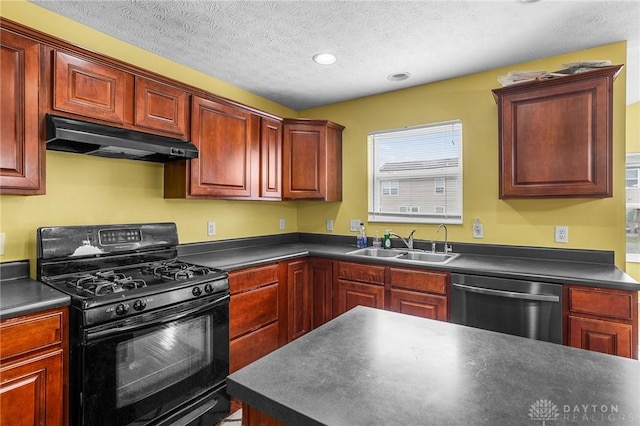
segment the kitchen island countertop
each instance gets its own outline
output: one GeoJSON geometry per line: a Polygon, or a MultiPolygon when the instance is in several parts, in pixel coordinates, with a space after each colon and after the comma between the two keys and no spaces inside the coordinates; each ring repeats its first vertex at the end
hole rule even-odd
{"type": "Polygon", "coordinates": [[[473,424],[491,425],[504,424],[598,424],[637,425],[640,418],[640,362],[632,360],[550,343],[364,307],[357,307],[238,371],[228,376],[228,392],[254,408],[288,425],[450,425],[473,424]]]}

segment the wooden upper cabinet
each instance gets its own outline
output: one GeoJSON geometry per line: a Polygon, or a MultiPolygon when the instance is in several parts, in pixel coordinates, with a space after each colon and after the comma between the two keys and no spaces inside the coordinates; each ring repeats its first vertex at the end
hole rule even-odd
{"type": "Polygon", "coordinates": [[[260,198],[271,199],[282,199],[282,124],[280,121],[261,118],[260,141],[260,185],[259,194],[260,198]]]}
{"type": "Polygon", "coordinates": [[[169,163],[165,165],[165,197],[235,198],[244,199],[252,199],[252,189],[257,186],[257,173],[252,172],[252,164],[258,157],[259,117],[245,110],[200,97],[194,96],[192,100],[192,142],[198,147],[199,157],[185,162],[169,163]]]}
{"type": "Polygon", "coordinates": [[[125,124],[125,107],[128,101],[127,94],[131,96],[133,80],[132,75],[112,67],[95,62],[88,61],[59,51],[54,51],[54,64],[53,109],[82,116],[106,121],[116,124],[125,124]]]}
{"type": "Polygon", "coordinates": [[[493,90],[498,107],[500,159],[500,198],[547,197],[612,197],[612,131],[613,81],[622,67],[618,65],[553,79],[516,84],[493,90]]]}
{"type": "Polygon", "coordinates": [[[0,68],[1,72],[0,97],[2,108],[0,118],[0,194],[19,194],[23,195],[44,194],[44,145],[39,143],[38,113],[39,109],[39,70],[40,44],[32,40],[2,29],[0,33],[0,68]]]}
{"type": "Polygon", "coordinates": [[[284,122],[283,154],[283,199],[321,199],[327,201],[342,201],[342,133],[344,126],[324,120],[287,119],[284,122]]]}
{"type": "Polygon", "coordinates": [[[134,124],[138,126],[169,133],[180,139],[187,139],[189,105],[187,92],[169,85],[142,77],[136,75],[135,80],[135,94],[134,103],[135,107],[134,120],[134,124]]]}

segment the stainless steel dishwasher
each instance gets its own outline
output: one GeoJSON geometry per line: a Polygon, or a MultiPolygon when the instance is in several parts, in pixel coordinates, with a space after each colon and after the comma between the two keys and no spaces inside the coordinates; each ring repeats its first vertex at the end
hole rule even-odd
{"type": "Polygon", "coordinates": [[[562,343],[562,285],[556,284],[453,273],[451,277],[450,300],[451,322],[455,323],[549,342],[562,343]]]}

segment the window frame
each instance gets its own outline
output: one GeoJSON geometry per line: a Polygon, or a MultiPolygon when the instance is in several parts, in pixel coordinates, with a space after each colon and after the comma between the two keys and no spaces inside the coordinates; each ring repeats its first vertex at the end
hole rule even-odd
{"type": "Polygon", "coordinates": [[[449,121],[433,123],[394,129],[369,132],[367,157],[368,161],[368,221],[393,223],[456,224],[463,224],[464,177],[463,170],[463,131],[462,120],[457,119],[449,121]],[[389,160],[389,156],[378,157],[376,150],[388,149],[395,141],[407,145],[412,149],[414,143],[418,153],[415,162],[410,158],[400,156],[397,161],[389,160]],[[393,189],[383,188],[386,182],[398,182],[397,194],[392,194],[393,189]],[[424,152],[424,146],[434,147],[432,152],[424,152]],[[437,213],[436,206],[443,208],[444,213],[437,213]],[[397,200],[392,202],[386,197],[397,196],[397,200]],[[454,147],[447,146],[449,139],[449,137],[454,147]],[[400,212],[402,206],[408,213],[400,212]],[[419,212],[410,212],[416,207],[419,212]],[[395,179],[393,173],[401,176],[395,179]],[[382,194],[386,190],[390,194],[382,194]],[[408,172],[403,176],[402,171],[408,172]]]}

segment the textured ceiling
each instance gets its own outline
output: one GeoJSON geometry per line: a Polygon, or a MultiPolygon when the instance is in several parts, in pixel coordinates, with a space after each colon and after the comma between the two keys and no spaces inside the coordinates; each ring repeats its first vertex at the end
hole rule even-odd
{"type": "MultiPolygon", "coordinates": [[[[31,0],[31,2],[124,41],[297,110],[446,79],[624,40],[628,40],[627,76],[627,105],[640,101],[640,1],[597,1],[545,0],[530,2],[512,0],[480,1],[208,1],[199,0],[143,1],[131,0],[95,1],[31,0]],[[317,65],[310,58],[320,51],[331,51],[339,58],[333,66],[317,65]],[[411,78],[398,82],[387,81],[388,74],[410,72],[411,78]]],[[[587,60],[610,58],[583,58],[587,60]]]]}

